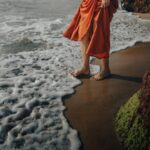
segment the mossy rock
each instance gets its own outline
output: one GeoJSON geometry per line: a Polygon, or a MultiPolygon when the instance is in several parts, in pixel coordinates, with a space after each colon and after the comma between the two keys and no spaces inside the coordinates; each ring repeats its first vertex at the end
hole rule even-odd
{"type": "Polygon", "coordinates": [[[118,136],[126,150],[150,150],[150,141],[149,130],[146,128],[144,128],[142,119],[136,112],[138,108],[139,104],[139,98],[138,100],[139,91],[136,93],[122,106],[117,114],[115,121],[115,126],[118,136]]]}

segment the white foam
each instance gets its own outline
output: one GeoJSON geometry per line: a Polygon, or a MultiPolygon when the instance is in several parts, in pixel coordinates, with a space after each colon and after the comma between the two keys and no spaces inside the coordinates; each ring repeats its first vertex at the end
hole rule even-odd
{"type": "MultiPolygon", "coordinates": [[[[62,96],[73,93],[74,92],[73,88],[77,85],[81,84],[81,81],[73,77],[68,73],[75,68],[79,67],[81,63],[80,47],[78,42],[72,42],[62,36],[63,31],[65,30],[72,17],[72,16],[62,19],[62,18],[51,21],[48,19],[35,19],[11,16],[4,16],[0,19],[3,20],[0,24],[0,35],[4,39],[0,38],[1,47],[0,66],[0,120],[1,118],[0,127],[0,149],[12,149],[16,147],[19,149],[30,149],[36,147],[36,149],[47,149],[78,150],[81,144],[78,138],[77,131],[70,127],[63,115],[64,108],[62,101],[62,96]],[[18,50],[22,51],[28,49],[33,51],[21,52],[15,54],[18,50]],[[13,55],[9,53],[12,47],[14,48],[13,55]],[[42,43],[42,45],[37,46],[36,43],[42,43]],[[30,45],[32,48],[26,47],[30,45]],[[6,50],[9,54],[5,54],[6,50]],[[31,50],[34,48],[35,51],[31,50]]],[[[143,20],[124,11],[119,10],[114,16],[111,25],[111,52],[117,51],[121,49],[132,45],[137,41],[150,41],[150,21],[143,20]]],[[[90,66],[93,74],[99,70],[99,66],[90,66]]]]}
{"type": "Polygon", "coordinates": [[[24,52],[12,55],[13,54],[4,55],[0,59],[0,67],[3,71],[0,75],[0,93],[2,98],[0,102],[1,125],[0,129],[1,135],[3,132],[3,137],[0,138],[1,140],[0,149],[6,148],[9,149],[15,147],[23,149],[34,147],[38,149],[49,147],[51,150],[55,145],[55,149],[61,149],[62,146],[64,150],[65,149],[79,149],[80,143],[77,137],[77,132],[70,128],[66,120],[63,116],[63,112],[64,108],[61,101],[61,97],[67,94],[71,94],[74,92],[73,87],[78,84],[80,84],[80,81],[74,78],[69,77],[67,71],[69,67],[65,66],[65,58],[56,60],[55,55],[57,52],[54,50],[44,50],[46,51],[30,52],[24,52]],[[7,126],[13,122],[14,126],[11,130],[10,128],[6,130],[7,126]],[[73,144],[71,140],[78,144],[73,144]]]}
{"type": "Polygon", "coordinates": [[[132,13],[127,13],[127,12],[123,10],[119,10],[114,16],[114,17],[111,24],[111,47],[110,52],[113,52],[118,51],[125,48],[133,46],[136,42],[145,42],[150,41],[150,20],[145,20],[138,17],[139,16],[132,15],[132,13]]]}

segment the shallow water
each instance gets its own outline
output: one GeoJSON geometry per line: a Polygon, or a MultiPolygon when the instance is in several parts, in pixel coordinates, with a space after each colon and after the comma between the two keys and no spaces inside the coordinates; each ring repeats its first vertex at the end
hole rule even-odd
{"type": "MultiPolygon", "coordinates": [[[[0,13],[1,11],[0,20],[0,84],[0,149],[29,149],[33,148],[40,149],[52,149],[75,150],[80,148],[80,142],[78,138],[77,131],[69,127],[69,125],[63,115],[63,110],[65,109],[62,103],[62,96],[74,93],[73,87],[81,83],[81,82],[68,74],[68,72],[80,65],[81,60],[79,42],[72,42],[64,38],[62,34],[68,25],[79,2],[75,1],[63,0],[56,3],[56,0],[45,0],[41,2],[40,0],[8,0],[0,0],[0,13]],[[67,1],[67,7],[59,7],[67,1]]],[[[111,52],[117,51],[126,47],[131,46],[137,41],[150,41],[150,21],[143,20],[126,12],[127,11],[118,10],[113,19],[111,25],[111,52]]],[[[97,66],[92,66],[92,74],[99,69],[97,66]]]]}
{"type": "Polygon", "coordinates": [[[47,18],[54,19],[58,17],[63,17],[70,14],[70,13],[74,12],[74,11],[79,3],[80,3],[80,0],[0,0],[0,14],[3,15],[9,15],[20,16],[36,18],[47,18]]]}

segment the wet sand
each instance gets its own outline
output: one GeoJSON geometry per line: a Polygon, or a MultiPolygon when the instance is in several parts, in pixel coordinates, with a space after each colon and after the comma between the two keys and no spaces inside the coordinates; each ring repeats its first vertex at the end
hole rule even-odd
{"type": "MultiPolygon", "coordinates": [[[[64,97],[64,103],[66,107],[65,115],[69,122],[72,127],[78,130],[80,138],[83,143],[83,147],[80,149],[89,150],[121,150],[123,149],[119,141],[115,132],[114,125],[114,119],[117,112],[121,105],[123,104],[141,87],[142,77],[146,70],[150,70],[150,42],[144,42],[146,43],[137,42],[133,47],[125,49],[111,55],[110,60],[110,65],[112,73],[112,77],[108,79],[100,81],[92,81],[88,79],[83,79],[83,84],[75,89],[75,94],[70,96],[64,97]]],[[[99,63],[97,59],[94,63],[97,64],[99,63]]],[[[145,15],[139,15],[145,18],[145,15]]],[[[150,13],[149,16],[150,19],[150,13]]]]}
{"type": "Polygon", "coordinates": [[[132,13],[135,15],[140,16],[138,17],[143,18],[149,20],[150,20],[150,13],[143,13],[145,14],[139,13],[132,13]]]}

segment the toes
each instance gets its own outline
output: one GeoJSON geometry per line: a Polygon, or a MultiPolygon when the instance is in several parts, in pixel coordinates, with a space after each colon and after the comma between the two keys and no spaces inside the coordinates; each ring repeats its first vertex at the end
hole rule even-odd
{"type": "Polygon", "coordinates": [[[71,75],[75,77],[76,77],[76,73],[74,72],[70,72],[71,75]]]}
{"type": "Polygon", "coordinates": [[[72,75],[75,76],[75,71],[73,71],[69,73],[72,75]]]}
{"type": "Polygon", "coordinates": [[[69,73],[75,77],[84,76],[86,77],[90,75],[90,72],[89,71],[87,72],[81,69],[77,70],[75,70],[69,73]]]}
{"type": "Polygon", "coordinates": [[[93,77],[89,79],[92,80],[96,81],[100,80],[100,79],[93,77]]]}
{"type": "Polygon", "coordinates": [[[96,77],[94,76],[89,79],[91,80],[95,80],[96,81],[100,80],[100,77],[96,77]]]}
{"type": "Polygon", "coordinates": [[[77,77],[80,73],[80,71],[76,70],[74,71],[72,71],[71,74],[72,75],[75,77],[77,77]]]}
{"type": "Polygon", "coordinates": [[[102,74],[98,73],[96,74],[92,77],[89,79],[93,80],[98,81],[102,79],[101,75],[102,74]]]}

